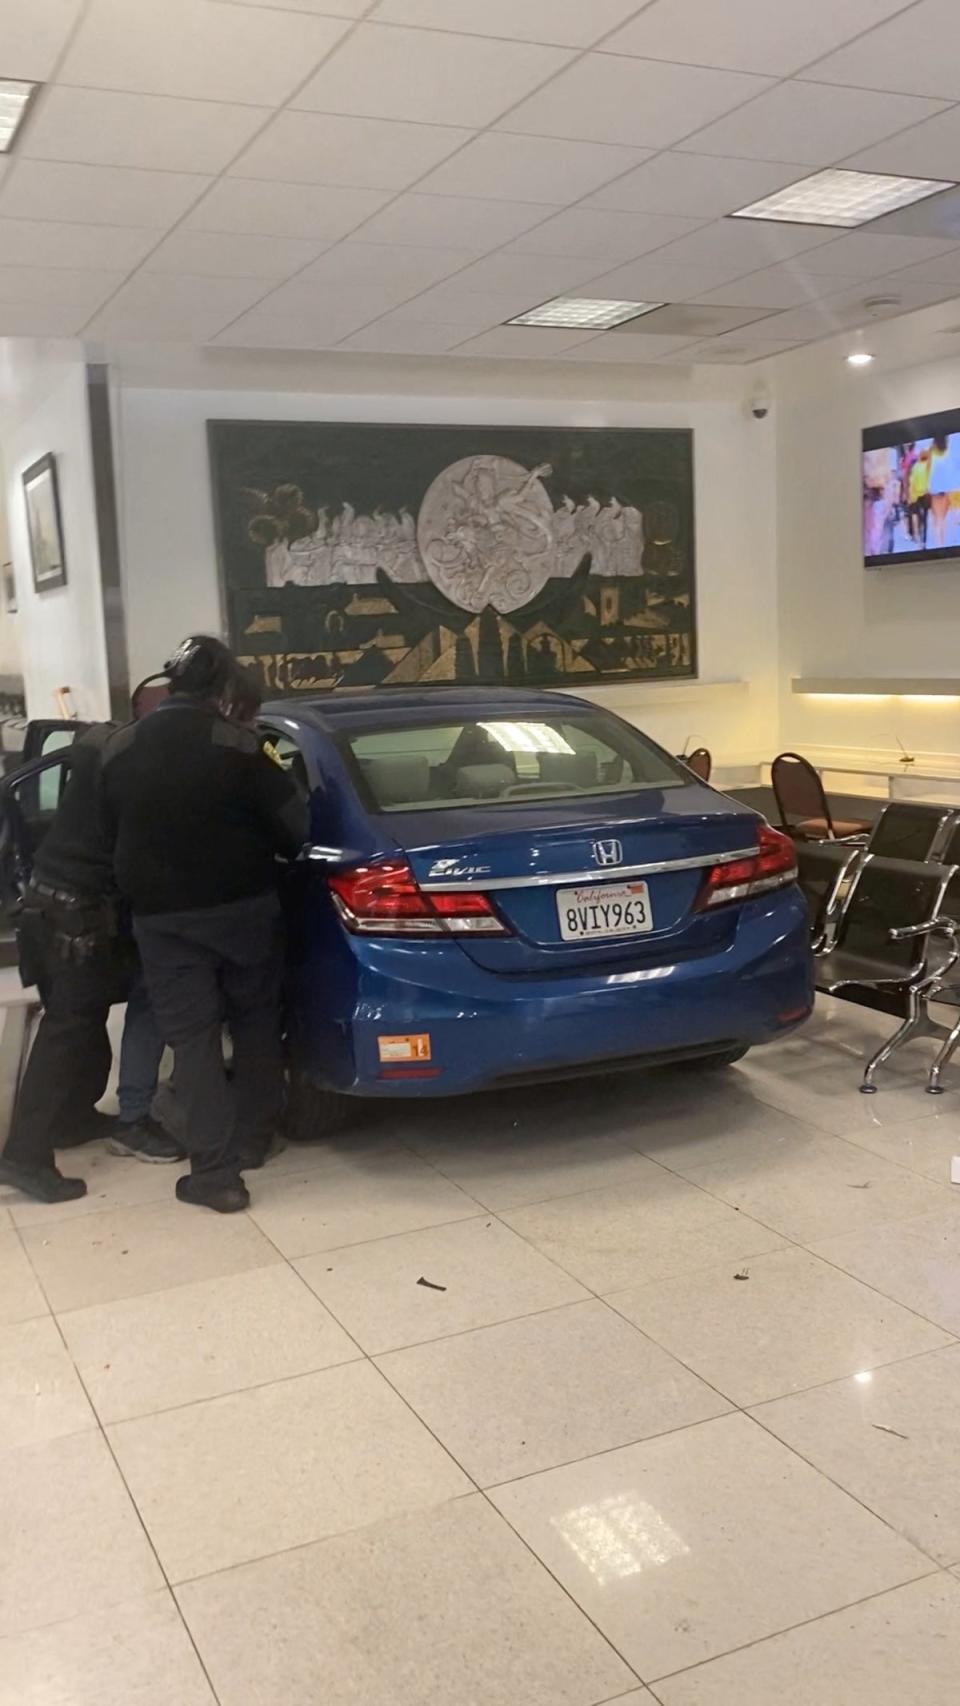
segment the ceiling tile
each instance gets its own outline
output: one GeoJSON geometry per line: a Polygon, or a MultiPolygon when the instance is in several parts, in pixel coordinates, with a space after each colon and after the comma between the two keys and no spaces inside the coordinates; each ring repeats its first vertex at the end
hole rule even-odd
{"type": "Polygon", "coordinates": [[[649,151],[559,139],[487,131],[430,174],[419,187],[425,193],[565,204],[581,198],[644,160],[649,151]]]}
{"type": "Polygon", "coordinates": [[[795,346],[797,339],[788,337],[746,341],[741,333],[732,333],[728,338],[714,338],[698,344],[688,345],[678,356],[665,358],[670,362],[693,365],[747,365],[763,359],[768,359],[795,346]]]}
{"type": "Polygon", "coordinates": [[[813,274],[845,274],[872,279],[899,268],[932,259],[948,252],[957,245],[946,239],[922,238],[857,231],[841,236],[803,257],[803,268],[813,274]]]}
{"type": "Polygon", "coordinates": [[[521,312],[552,296],[565,293],[593,269],[581,258],[531,255],[502,251],[476,261],[450,281],[449,288],[462,292],[482,292],[510,293],[521,304],[510,312],[521,312]]]}
{"type": "Polygon", "coordinates": [[[276,116],[248,150],[233,164],[232,173],[249,178],[398,190],[406,188],[470,139],[473,133],[468,129],[286,110],[276,116]]]}
{"type": "Polygon", "coordinates": [[[455,273],[473,258],[470,252],[409,246],[391,246],[355,241],[338,244],[301,273],[298,281],[328,289],[373,285],[386,287],[398,293],[398,300],[423,290],[455,273]]]}
{"type": "Polygon", "coordinates": [[[127,273],[138,264],[160,238],[162,232],[130,228],[25,220],[0,217],[0,253],[4,262],[13,265],[74,269],[115,270],[127,273]]]}
{"type": "Polygon", "coordinates": [[[682,304],[670,304],[635,321],[622,330],[626,336],[655,334],[682,337],[687,341],[695,341],[710,336],[716,336],[749,324],[758,324],[763,318],[761,309],[744,305],[734,307],[686,303],[682,304]]]}
{"type": "Polygon", "coordinates": [[[379,353],[414,354],[435,354],[447,352],[476,334],[476,325],[461,325],[433,324],[399,321],[392,315],[388,315],[342,340],[338,347],[345,350],[379,353]]]}
{"type": "Polygon", "coordinates": [[[124,282],[124,273],[91,269],[43,268],[0,265],[0,303],[10,303],[71,306],[90,314],[124,282]]]}
{"type": "Polygon", "coordinates": [[[750,222],[726,219],[704,226],[659,250],[656,259],[663,264],[708,268],[714,271],[716,285],[828,242],[831,233],[820,227],[777,224],[772,222],[750,222]]]}
{"type": "Polygon", "coordinates": [[[30,303],[24,304],[0,304],[0,336],[21,337],[70,337],[79,332],[88,318],[88,310],[65,304],[30,303]]]}
{"type": "Polygon", "coordinates": [[[369,7],[371,0],[218,0],[218,3],[272,8],[283,10],[338,17],[354,20],[359,19],[369,7]]]}
{"type": "Polygon", "coordinates": [[[612,299],[654,301],[666,303],[701,297],[703,293],[726,281],[729,276],[729,265],[699,266],[677,264],[663,260],[663,250],[652,255],[641,257],[618,268],[581,282],[581,294],[612,299]]]}
{"type": "Polygon", "coordinates": [[[135,18],[131,17],[131,0],[94,0],[58,72],[58,82],[82,86],[273,106],[285,101],[351,27],[345,20],[272,9],[223,5],[214,0],[164,0],[163,5],[137,5],[135,18]]]}
{"type": "Polygon", "coordinates": [[[82,0],[3,0],[0,28],[0,56],[3,77],[43,82],[49,78],[81,10],[82,0]]]}
{"type": "Polygon", "coordinates": [[[0,217],[106,224],[121,226],[165,228],[183,216],[210,181],[208,177],[190,174],[56,163],[20,159],[0,189],[0,217]]]}
{"type": "Polygon", "coordinates": [[[19,153],[23,158],[215,174],[223,170],[264,121],[267,112],[255,107],[58,86],[47,89],[25,130],[19,153]]]}
{"type": "Polygon", "coordinates": [[[302,292],[295,281],[282,286],[240,319],[220,341],[255,347],[262,341],[264,347],[298,347],[329,348],[368,323],[381,317],[392,305],[388,292],[377,289],[302,292]]]}
{"type": "Polygon", "coordinates": [[[619,25],[636,9],[638,0],[519,0],[453,0],[381,0],[373,16],[376,21],[449,30],[460,33],[580,47],[590,46],[619,25]]]}
{"type": "Polygon", "coordinates": [[[839,89],[819,83],[793,81],[780,84],[732,114],[689,136],[682,146],[683,151],[802,163],[814,166],[832,164],[856,151],[934,115],[939,104],[906,96],[881,95],[858,88],[839,89]]]}
{"type": "Polygon", "coordinates": [[[955,107],[857,154],[843,164],[867,171],[956,181],[960,172],[960,107],[955,107]]]}
{"type": "Polygon", "coordinates": [[[704,218],[718,218],[742,208],[807,174],[806,166],[665,151],[590,197],[590,206],[704,218]]]}
{"type": "Polygon", "coordinates": [[[115,299],[117,309],[140,308],[162,312],[214,311],[234,315],[244,312],[265,295],[270,286],[261,279],[214,277],[199,275],[163,275],[140,271],[124,285],[115,299]]]}
{"type": "Polygon", "coordinates": [[[468,248],[478,254],[500,246],[549,216],[555,209],[537,204],[422,195],[411,193],[399,197],[369,221],[364,230],[364,238],[377,242],[468,248]]]}
{"type": "Polygon", "coordinates": [[[960,247],[947,253],[890,275],[883,282],[893,290],[907,284],[941,284],[955,287],[960,294],[960,247]]]}
{"type": "Polygon", "coordinates": [[[145,270],[149,272],[190,274],[221,277],[252,278],[281,281],[324,253],[325,244],[290,238],[210,233],[180,228],[171,233],[145,261],[145,270]]]}
{"type": "Polygon", "coordinates": [[[665,147],[766,89],[768,81],[744,74],[589,53],[504,118],[502,127],[510,131],[651,148],[665,147]]]}
{"type": "Polygon", "coordinates": [[[620,364],[651,363],[661,356],[689,346],[692,340],[687,336],[661,335],[650,333],[625,334],[622,330],[605,332],[588,340],[562,356],[565,363],[574,360],[620,364]]]}
{"type": "Polygon", "coordinates": [[[572,55],[562,49],[421,30],[360,25],[296,97],[297,108],[473,127],[485,126],[566,64],[572,55]]]}
{"type": "Polygon", "coordinates": [[[809,75],[819,81],[877,90],[960,99],[960,28],[956,0],[922,0],[919,5],[910,6],[860,40],[842,48],[809,68],[809,75]]]}
{"type": "Polygon", "coordinates": [[[802,269],[802,256],[799,260],[760,270],[703,294],[697,301],[705,303],[782,310],[803,305],[833,293],[862,283],[865,293],[869,287],[869,281],[861,280],[855,273],[848,276],[816,275],[802,269]]]}
{"type": "Polygon", "coordinates": [[[482,356],[498,358],[549,359],[585,341],[584,329],[566,330],[557,328],[500,326],[480,334],[458,347],[456,355],[482,356]]]}
{"type": "Polygon", "coordinates": [[[219,180],[187,219],[186,228],[205,231],[335,241],[343,238],[379,209],[389,197],[389,192],[256,182],[236,178],[219,180]]]}
{"type": "Polygon", "coordinates": [[[621,263],[656,249],[696,229],[703,221],[576,207],[565,210],[516,240],[511,246],[513,251],[594,259],[596,265],[621,263]]]}
{"type": "Polygon", "coordinates": [[[920,237],[940,237],[960,244],[960,188],[941,193],[887,215],[871,224],[870,233],[887,233],[920,237]]]}
{"type": "Polygon", "coordinates": [[[474,333],[502,324],[513,315],[536,303],[529,295],[507,290],[473,291],[460,288],[458,278],[437,285],[397,307],[391,314],[391,319],[399,323],[464,326],[474,333]]]}
{"type": "Polygon", "coordinates": [[[606,51],[681,62],[692,59],[701,64],[785,77],[894,14],[906,0],[832,0],[807,0],[795,5],[771,5],[769,0],[656,0],[603,44],[606,51]]]}

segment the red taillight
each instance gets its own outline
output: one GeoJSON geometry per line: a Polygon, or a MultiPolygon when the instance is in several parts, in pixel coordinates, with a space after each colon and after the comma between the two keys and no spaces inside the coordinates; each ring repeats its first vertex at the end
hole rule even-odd
{"type": "Polygon", "coordinates": [[[355,867],[328,878],[335,906],[346,928],[354,933],[427,936],[450,934],[508,934],[507,928],[486,895],[469,890],[431,893],[422,891],[407,860],[386,860],[355,867]]]}
{"type": "Polygon", "coordinates": [[[787,886],[797,880],[796,850],[789,837],[763,824],[758,829],[758,853],[750,857],[716,865],[708,871],[697,904],[702,909],[745,899],[787,886]]]}

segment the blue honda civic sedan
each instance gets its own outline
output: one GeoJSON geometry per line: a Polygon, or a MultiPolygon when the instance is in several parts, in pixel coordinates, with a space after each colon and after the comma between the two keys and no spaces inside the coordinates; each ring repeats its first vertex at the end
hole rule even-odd
{"type": "Polygon", "coordinates": [[[311,789],[313,842],[287,879],[294,1109],[303,1136],[333,1129],[357,1097],[448,1095],[679,1061],[725,1064],[796,1027],[811,1011],[813,987],[806,906],[797,888],[793,844],[753,811],[709,787],[630,724],[574,696],[548,691],[440,687],[342,694],[266,705],[260,723],[281,758],[311,789]]]}

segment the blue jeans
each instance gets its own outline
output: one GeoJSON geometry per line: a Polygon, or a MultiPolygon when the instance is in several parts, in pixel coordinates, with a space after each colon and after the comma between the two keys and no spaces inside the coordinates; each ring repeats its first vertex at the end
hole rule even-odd
{"type": "Polygon", "coordinates": [[[149,1115],[156,1092],[164,1045],[156,1026],[147,990],[141,972],[128,998],[120,1056],[118,1096],[121,1122],[133,1124],[149,1115]]]}

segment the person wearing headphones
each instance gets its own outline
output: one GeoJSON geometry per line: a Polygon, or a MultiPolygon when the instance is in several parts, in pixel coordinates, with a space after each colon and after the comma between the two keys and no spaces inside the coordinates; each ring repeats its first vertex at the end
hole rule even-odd
{"type": "Polygon", "coordinates": [[[307,801],[293,779],[262,751],[256,732],[230,717],[244,673],[227,647],[216,638],[197,634],[184,641],[167,665],[170,696],[142,721],[112,734],[102,750],[101,787],[105,832],[113,846],[116,883],[131,911],[150,1001],[161,1037],[174,1050],[176,1091],[192,1170],[176,1182],[178,1199],[226,1213],[244,1209],[250,1200],[241,1172],[263,1165],[282,1111],[283,1091],[280,1003],[283,954],[276,860],[297,858],[308,835],[307,801]],[[233,1097],[227,1083],[221,1044],[225,1019],[233,1042],[233,1097]]]}

